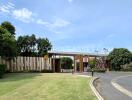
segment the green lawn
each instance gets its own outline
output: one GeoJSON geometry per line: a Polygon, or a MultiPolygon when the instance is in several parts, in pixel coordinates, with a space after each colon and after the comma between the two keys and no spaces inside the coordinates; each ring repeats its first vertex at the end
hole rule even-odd
{"type": "Polygon", "coordinates": [[[49,74],[43,73],[44,74],[38,73],[39,74],[35,73],[15,73],[6,75],[5,76],[3,79],[0,79],[0,100],[97,100],[90,88],[89,83],[91,78],[86,78],[70,74],[59,74],[53,73],[49,74]]]}

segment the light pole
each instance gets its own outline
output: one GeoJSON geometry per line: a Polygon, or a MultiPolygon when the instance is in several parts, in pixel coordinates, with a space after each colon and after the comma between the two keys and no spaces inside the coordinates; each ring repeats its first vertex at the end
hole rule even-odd
{"type": "Polygon", "coordinates": [[[103,48],[104,52],[104,54],[107,54],[108,50],[109,49],[103,48]]]}
{"type": "Polygon", "coordinates": [[[95,52],[98,56],[98,52],[100,51],[96,50],[95,51],[95,52]]]}

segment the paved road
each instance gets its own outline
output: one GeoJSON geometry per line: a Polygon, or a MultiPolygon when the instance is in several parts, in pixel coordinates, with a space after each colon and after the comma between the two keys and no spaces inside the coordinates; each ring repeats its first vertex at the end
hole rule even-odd
{"type": "Polygon", "coordinates": [[[132,92],[132,76],[126,76],[128,77],[124,77],[117,79],[116,83],[117,83],[122,86],[126,89],[132,92]]]}
{"type": "MultiPolygon", "coordinates": [[[[120,76],[132,75],[132,73],[130,72],[108,72],[104,74],[102,73],[95,73],[94,75],[100,78],[95,82],[96,87],[99,92],[104,98],[106,100],[132,100],[132,98],[131,98],[126,95],[122,93],[112,86],[111,81],[116,78],[120,76]]],[[[130,82],[129,77],[126,77],[128,78],[123,78],[125,79],[121,80],[122,79],[118,80],[118,83],[121,85],[125,86],[127,88],[132,87],[132,79],[130,82]],[[125,83],[123,80],[127,80],[125,83]]],[[[84,73],[82,74],[89,75],[90,75],[90,73],[84,73]]]]}

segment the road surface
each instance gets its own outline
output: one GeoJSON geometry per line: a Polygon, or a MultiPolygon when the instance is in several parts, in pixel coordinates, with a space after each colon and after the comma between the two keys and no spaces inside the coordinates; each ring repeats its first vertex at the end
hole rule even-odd
{"type": "MultiPolygon", "coordinates": [[[[104,73],[95,73],[94,76],[99,77],[99,79],[95,81],[94,86],[95,84],[96,88],[102,96],[103,96],[104,100],[132,100],[132,98],[124,94],[118,90],[114,87],[113,86],[111,83],[111,81],[117,78],[121,76],[125,76],[132,75],[132,72],[105,72],[107,73],[102,74],[104,73]]],[[[118,79],[117,79],[117,83],[121,85],[125,88],[132,92],[132,76],[130,77],[126,77],[118,79]]],[[[85,75],[91,75],[90,72],[88,73],[82,73],[85,75]]]]}

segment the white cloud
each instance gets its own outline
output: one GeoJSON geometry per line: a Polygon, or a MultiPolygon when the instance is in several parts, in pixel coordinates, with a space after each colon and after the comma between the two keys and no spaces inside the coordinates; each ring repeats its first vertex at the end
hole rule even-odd
{"type": "Polygon", "coordinates": [[[38,25],[39,24],[44,25],[46,27],[47,27],[51,29],[54,29],[66,27],[70,24],[72,24],[70,22],[60,18],[58,19],[56,19],[53,23],[45,21],[44,21],[41,19],[40,19],[36,21],[38,25]]]}
{"type": "Polygon", "coordinates": [[[59,27],[59,28],[68,26],[70,23],[70,22],[63,19],[57,19],[52,25],[53,28],[59,27]]]}
{"type": "Polygon", "coordinates": [[[10,13],[9,10],[3,7],[2,8],[1,6],[0,11],[6,13],[10,13]]]}
{"type": "Polygon", "coordinates": [[[39,19],[35,22],[38,24],[45,25],[43,26],[50,27],[51,25],[49,22],[45,21],[41,20],[43,19],[39,19]]]}
{"type": "MultiPolygon", "coordinates": [[[[6,4],[4,4],[0,5],[0,12],[4,13],[4,14],[6,13],[13,17],[14,18],[23,22],[27,23],[32,22],[36,22],[34,23],[40,24],[46,27],[48,27],[49,30],[53,32],[54,31],[56,33],[60,33],[62,32],[58,31],[58,29],[66,27],[71,24],[70,22],[61,18],[58,18],[52,22],[45,21],[41,19],[37,18],[37,19],[33,17],[38,14],[34,13],[28,9],[27,8],[23,8],[19,9],[15,8],[15,5],[13,3],[9,2],[6,4]]],[[[69,2],[71,2],[74,0],[69,0],[69,2]]]]}
{"type": "Polygon", "coordinates": [[[30,12],[27,8],[17,9],[16,9],[14,4],[10,2],[6,3],[8,4],[4,4],[0,5],[0,12],[4,14],[8,14],[12,16],[16,19],[20,20],[20,21],[28,23],[34,20],[33,17],[33,15],[35,15],[31,10],[30,12]]]}
{"type": "Polygon", "coordinates": [[[0,12],[5,13],[11,13],[11,12],[14,8],[14,4],[13,4],[9,2],[5,5],[0,5],[0,12]]]}
{"type": "Polygon", "coordinates": [[[75,0],[68,0],[69,3],[71,3],[75,0]]]}
{"type": "Polygon", "coordinates": [[[8,7],[12,7],[11,8],[13,7],[13,9],[15,5],[13,3],[9,2],[8,3],[8,7]]]}
{"type": "Polygon", "coordinates": [[[33,17],[32,19],[33,14],[31,10],[30,12],[27,8],[23,8],[21,9],[17,9],[13,10],[13,16],[17,19],[22,21],[28,23],[31,21],[33,21],[33,17]]]}
{"type": "Polygon", "coordinates": [[[56,37],[57,35],[57,39],[63,39],[68,37],[67,33],[61,31],[62,28],[68,27],[71,23],[70,22],[60,18],[57,19],[53,22],[52,23],[47,21],[45,21],[41,19],[37,20],[36,23],[42,25],[52,32],[53,34],[54,32],[56,37]]]}

